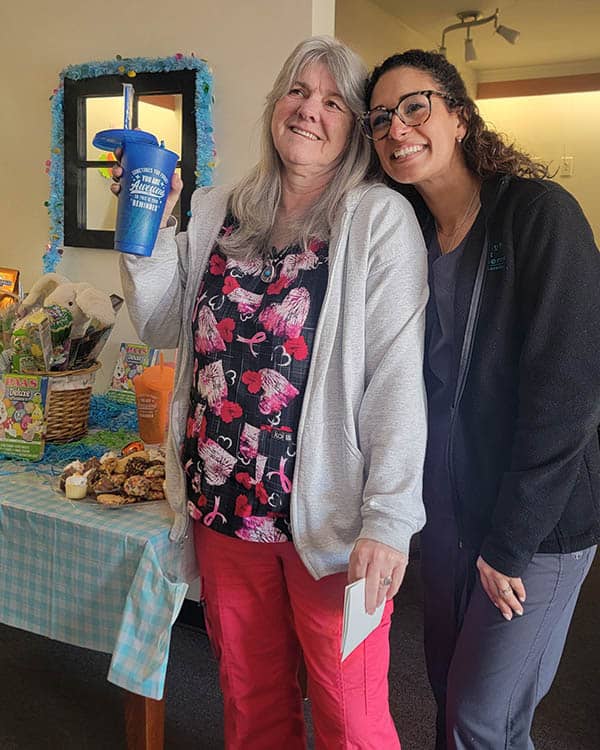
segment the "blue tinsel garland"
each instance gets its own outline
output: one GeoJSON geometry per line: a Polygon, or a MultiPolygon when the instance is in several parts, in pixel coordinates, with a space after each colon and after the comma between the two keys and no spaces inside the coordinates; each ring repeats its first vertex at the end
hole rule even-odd
{"type": "Polygon", "coordinates": [[[118,54],[114,60],[90,62],[66,67],[60,74],[60,84],[51,97],[52,126],[51,131],[51,154],[46,166],[50,182],[50,195],[46,204],[50,219],[49,241],[43,256],[43,272],[47,273],[55,270],[61,258],[64,242],[63,206],[64,184],[64,137],[63,114],[64,95],[63,82],[65,78],[77,80],[108,75],[122,75],[134,78],[137,73],[167,72],[181,70],[196,70],[195,114],[197,138],[196,145],[196,187],[211,185],[216,156],[212,122],[213,82],[212,73],[206,61],[192,55],[188,56],[178,53],[169,58],[123,58],[118,54]]]}
{"type": "MultiPolygon", "coordinates": [[[[88,424],[91,431],[83,439],[66,444],[46,443],[42,461],[42,465],[15,458],[8,459],[25,465],[32,471],[39,473],[59,473],[68,462],[78,459],[84,461],[93,456],[100,456],[116,444],[118,449],[135,439],[139,439],[136,407],[132,404],[124,404],[113,401],[103,395],[92,395],[88,424]],[[109,445],[107,431],[111,432],[109,445]]],[[[0,459],[10,458],[0,454],[0,459]]],[[[2,467],[0,467],[0,476],[2,476],[2,467]]]]}
{"type": "Polygon", "coordinates": [[[125,404],[114,401],[103,395],[92,395],[91,399],[89,419],[88,424],[90,429],[122,429],[137,432],[138,428],[137,413],[135,404],[125,404]]]}

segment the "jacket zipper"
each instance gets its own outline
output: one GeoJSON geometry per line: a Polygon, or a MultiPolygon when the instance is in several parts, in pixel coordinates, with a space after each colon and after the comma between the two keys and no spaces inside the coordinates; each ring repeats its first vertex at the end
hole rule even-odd
{"type": "MultiPolygon", "coordinates": [[[[330,237],[330,241],[328,253],[329,259],[329,273],[325,293],[313,342],[311,358],[311,364],[303,396],[303,401],[298,422],[296,441],[296,454],[290,501],[290,530],[299,552],[302,547],[296,533],[298,527],[297,520],[297,479],[302,458],[304,424],[306,420],[306,412],[308,400],[307,395],[310,391],[314,377],[314,368],[313,364],[316,359],[316,355],[321,338],[322,330],[325,324],[326,312],[331,296],[331,278],[336,268],[336,263],[339,257],[340,230],[337,237],[330,237]]],[[[346,207],[339,225],[345,227],[348,217],[348,210],[346,207]]],[[[302,557],[304,552],[300,552],[302,557]]]]}
{"type": "Polygon", "coordinates": [[[481,256],[479,261],[469,308],[461,352],[456,386],[451,408],[449,432],[446,450],[446,460],[458,533],[458,545],[462,550],[463,544],[463,532],[459,508],[458,497],[452,465],[453,441],[453,434],[459,405],[463,394],[470,365],[474,342],[474,336],[480,312],[483,288],[486,275],[488,251],[488,234],[486,229],[481,256]]]}

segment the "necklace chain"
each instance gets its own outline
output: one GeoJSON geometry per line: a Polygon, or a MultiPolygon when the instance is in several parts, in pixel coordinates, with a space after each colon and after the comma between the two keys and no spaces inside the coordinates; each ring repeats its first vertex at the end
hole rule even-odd
{"type": "Polygon", "coordinates": [[[287,245],[279,249],[273,246],[269,254],[269,259],[276,262],[282,258],[285,253],[289,250],[290,246],[291,245],[287,245]]]}
{"type": "Polygon", "coordinates": [[[438,243],[443,254],[446,254],[454,249],[453,244],[455,239],[469,217],[475,210],[479,208],[480,203],[476,200],[479,194],[479,186],[477,186],[474,191],[470,199],[463,216],[459,223],[454,228],[453,232],[451,233],[444,232],[436,221],[436,228],[438,236],[438,243]],[[450,238],[448,240],[447,246],[445,248],[441,240],[441,236],[450,238]]]}

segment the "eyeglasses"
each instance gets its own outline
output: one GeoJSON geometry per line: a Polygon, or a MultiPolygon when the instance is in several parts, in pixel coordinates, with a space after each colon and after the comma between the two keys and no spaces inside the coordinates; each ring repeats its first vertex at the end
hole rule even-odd
{"type": "Polygon", "coordinates": [[[406,125],[412,127],[419,127],[427,122],[431,114],[431,96],[437,96],[453,104],[458,104],[457,100],[447,94],[433,90],[424,90],[406,94],[401,97],[396,107],[390,109],[380,106],[368,111],[361,116],[362,126],[367,139],[378,141],[386,137],[390,130],[394,113],[406,125]]]}

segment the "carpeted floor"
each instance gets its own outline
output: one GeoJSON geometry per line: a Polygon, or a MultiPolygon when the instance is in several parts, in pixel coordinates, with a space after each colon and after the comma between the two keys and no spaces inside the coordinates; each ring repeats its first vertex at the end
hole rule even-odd
{"type": "MultiPolygon", "coordinates": [[[[110,656],[69,646],[0,625],[0,750],[125,750],[121,690],[105,681],[110,656]]],[[[558,676],[551,692],[540,706],[536,717],[534,737],[537,750],[600,750],[600,561],[598,557],[582,593],[558,676]]],[[[166,750],[218,750],[223,747],[222,716],[215,664],[203,633],[184,625],[174,627],[168,676],[165,741],[166,750]]],[[[424,670],[421,637],[421,597],[417,567],[412,564],[397,602],[392,635],[391,706],[405,750],[431,750],[434,709],[424,670]]]]}

